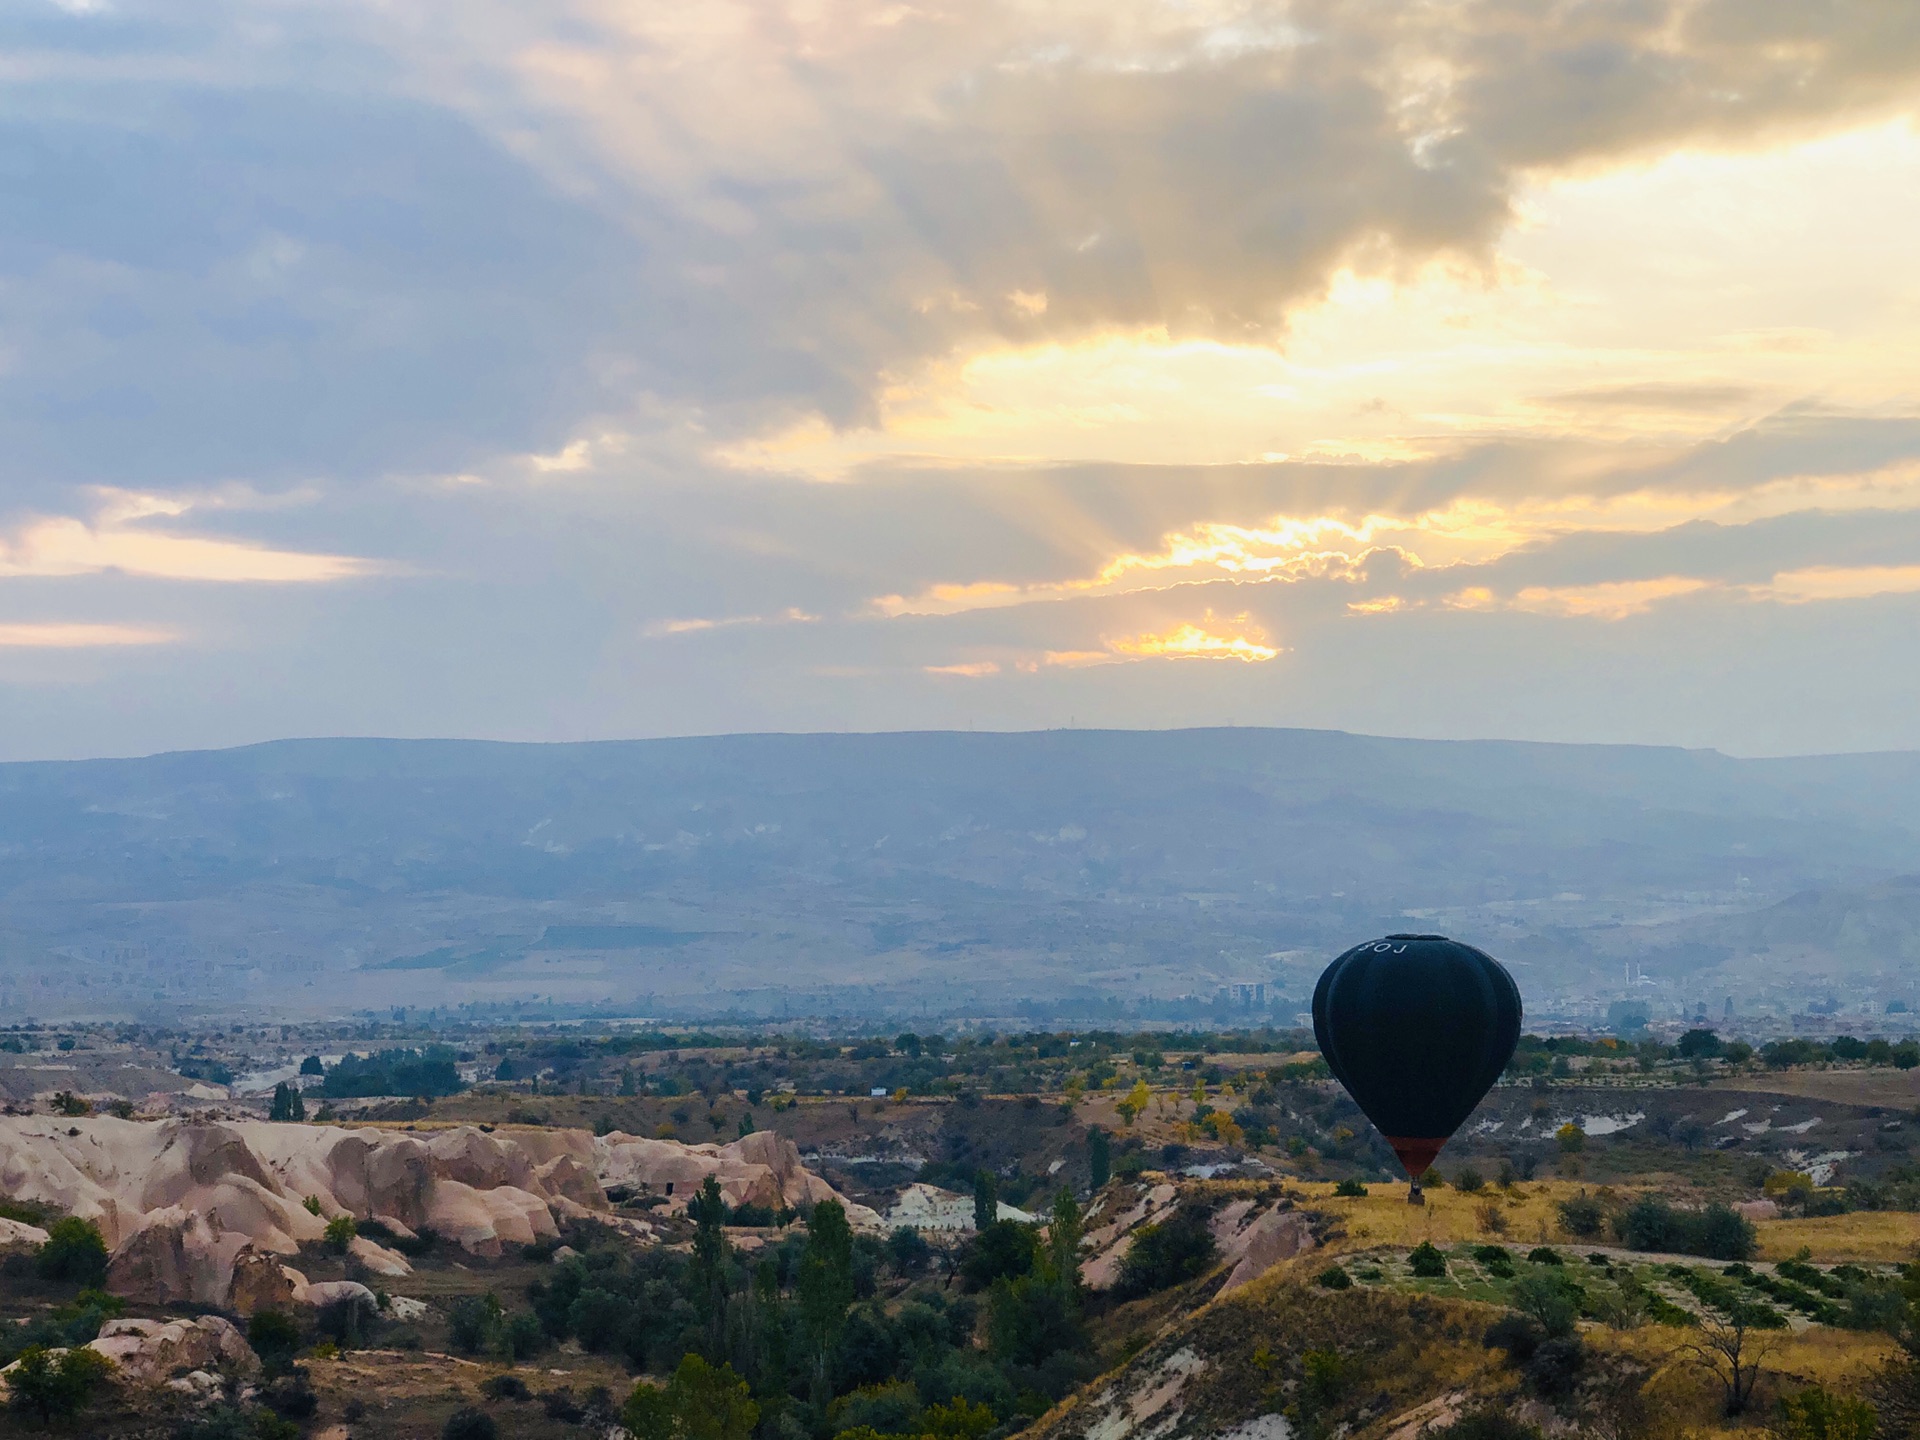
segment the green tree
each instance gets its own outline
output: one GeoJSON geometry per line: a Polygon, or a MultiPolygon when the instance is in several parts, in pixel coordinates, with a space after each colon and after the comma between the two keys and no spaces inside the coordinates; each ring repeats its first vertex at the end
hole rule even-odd
{"type": "Polygon", "coordinates": [[[280,1123],[303,1122],[306,1117],[303,1097],[297,1087],[285,1082],[276,1085],[268,1117],[270,1121],[280,1123]]]}
{"type": "Polygon", "coordinates": [[[302,1061],[299,1072],[302,1075],[324,1076],[325,1070],[324,1064],[318,1055],[310,1055],[302,1061]]]}
{"type": "Polygon", "coordinates": [[[696,1225],[689,1279],[695,1305],[705,1324],[707,1355],[714,1360],[724,1357],[730,1247],[723,1229],[727,1215],[725,1199],[715,1176],[709,1175],[688,1205],[688,1213],[696,1225]]]}
{"type": "Polygon", "coordinates": [[[109,1259],[107,1247],[97,1226],[90,1221],[69,1215],[55,1222],[48,1228],[48,1238],[38,1250],[37,1263],[41,1274],[48,1279],[78,1284],[84,1287],[98,1287],[104,1283],[109,1259]]]}
{"type": "Polygon", "coordinates": [[[1067,1293],[1077,1295],[1080,1282],[1078,1251],[1084,1231],[1083,1216],[1070,1190],[1064,1187],[1056,1195],[1050,1218],[1047,1246],[1048,1268],[1055,1283],[1067,1293]]]}
{"type": "Polygon", "coordinates": [[[1514,1309],[1537,1325],[1549,1337],[1562,1337],[1573,1333],[1578,1316],[1578,1309],[1566,1281],[1557,1274],[1546,1271],[1535,1271],[1518,1278],[1513,1287],[1511,1301],[1514,1309]]]}
{"type": "Polygon", "coordinates": [[[1111,1175],[1111,1141],[1104,1128],[1092,1127],[1089,1138],[1090,1185],[1096,1193],[1109,1182],[1111,1175]]]}
{"type": "Polygon", "coordinates": [[[797,1281],[801,1326],[809,1352],[815,1403],[823,1406],[828,1398],[830,1361],[854,1297],[852,1265],[852,1233],[843,1207],[836,1201],[817,1203],[808,1221],[808,1238],[798,1269],[797,1281]]]}
{"type": "Polygon", "coordinates": [[[749,1440],[759,1419],[760,1406],[752,1399],[748,1386],[729,1365],[714,1366],[691,1352],[684,1357],[664,1388],[645,1381],[636,1384],[622,1410],[622,1421],[637,1440],[749,1440]]]}
{"type": "Polygon", "coordinates": [[[43,1346],[33,1345],[23,1350],[8,1381],[11,1404],[37,1416],[43,1425],[77,1414],[106,1384],[113,1368],[111,1362],[98,1352],[80,1345],[57,1354],[43,1346]]]}
{"type": "Polygon", "coordinates": [[[998,1199],[997,1182],[990,1171],[983,1169],[976,1173],[973,1189],[973,1211],[975,1230],[982,1233],[993,1224],[998,1216],[998,1199]]]}
{"type": "Polygon", "coordinates": [[[325,1228],[324,1241],[328,1248],[339,1254],[345,1254],[357,1233],[357,1224],[352,1216],[343,1214],[335,1217],[328,1222],[325,1228]]]}

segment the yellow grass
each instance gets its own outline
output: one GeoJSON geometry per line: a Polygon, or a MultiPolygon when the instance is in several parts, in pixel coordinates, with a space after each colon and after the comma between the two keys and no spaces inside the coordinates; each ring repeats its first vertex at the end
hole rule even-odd
{"type": "MultiPolygon", "coordinates": [[[[1818,1383],[1831,1388],[1856,1388],[1895,1355],[1899,1348],[1883,1333],[1814,1326],[1797,1332],[1756,1332],[1756,1339],[1768,1347],[1762,1367],[1770,1374],[1802,1383],[1818,1383]]],[[[1689,1357],[1683,1347],[1691,1331],[1652,1325],[1622,1332],[1595,1326],[1582,1326],[1582,1334],[1590,1343],[1628,1353],[1654,1367],[1686,1364],[1689,1357]]]]}
{"type": "Polygon", "coordinates": [[[1878,1105],[1910,1110],[1920,1105],[1920,1069],[1904,1070],[1889,1067],[1863,1068],[1854,1069],[1798,1070],[1731,1077],[1715,1082],[1714,1089],[1785,1095],[1863,1106],[1878,1105]]]}
{"type": "Polygon", "coordinates": [[[1760,1221],[1756,1223],[1762,1260],[1779,1260],[1793,1257],[1802,1247],[1810,1248],[1814,1259],[1823,1262],[1906,1262],[1920,1254],[1920,1215],[1898,1212],[1854,1212],[1838,1216],[1760,1221]]]}
{"type": "Polygon", "coordinates": [[[1334,1197],[1331,1182],[1289,1182],[1289,1188],[1307,1193],[1316,1209],[1341,1217],[1346,1234],[1329,1247],[1336,1252],[1383,1246],[1413,1246],[1427,1240],[1441,1247],[1479,1238],[1511,1244],[1574,1243],[1558,1226],[1557,1203],[1584,1188],[1574,1181],[1523,1182],[1507,1192],[1491,1185],[1472,1195],[1450,1189],[1428,1189],[1426,1206],[1408,1206],[1406,1183],[1371,1184],[1365,1198],[1334,1197]],[[1491,1202],[1507,1225],[1503,1235],[1482,1228],[1481,1209],[1491,1202]]]}

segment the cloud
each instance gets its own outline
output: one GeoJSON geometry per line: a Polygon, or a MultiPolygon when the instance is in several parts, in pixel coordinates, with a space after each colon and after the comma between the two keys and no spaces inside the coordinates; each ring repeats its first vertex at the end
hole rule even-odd
{"type": "Polygon", "coordinates": [[[1227,633],[1214,633],[1222,627],[1209,618],[1205,625],[1183,624],[1163,633],[1132,636],[1112,641],[1109,648],[1118,655],[1145,658],[1228,660],[1251,663],[1273,660],[1282,651],[1267,644],[1264,632],[1249,623],[1249,616],[1236,616],[1227,633]]]}
{"type": "Polygon", "coordinates": [[[669,619],[653,622],[646,627],[645,634],[654,637],[665,637],[745,626],[756,626],[817,623],[820,617],[795,607],[790,607],[774,615],[742,615],[713,618],[695,618],[669,619]]]}
{"type": "Polygon", "coordinates": [[[1755,596],[1787,603],[1800,604],[1822,601],[1862,599],[1882,595],[1910,594],[1920,592],[1920,564],[1895,566],[1814,567],[1777,574],[1765,586],[1753,587],[1755,596]]]}
{"type": "Polygon", "coordinates": [[[158,645],[172,643],[180,638],[176,632],[162,627],[126,624],[71,622],[0,622],[0,648],[49,649],[87,649],[109,647],[158,645]]]}
{"type": "Polygon", "coordinates": [[[191,508],[190,502],[152,497],[112,495],[92,523],[72,517],[46,517],[18,525],[11,537],[0,536],[0,579],[82,576],[110,571],[151,578],[222,583],[310,584],[337,581],[372,573],[372,563],[355,557],[277,549],[242,540],[182,534],[142,527],[138,522],[154,516],[176,517],[191,508]]]}

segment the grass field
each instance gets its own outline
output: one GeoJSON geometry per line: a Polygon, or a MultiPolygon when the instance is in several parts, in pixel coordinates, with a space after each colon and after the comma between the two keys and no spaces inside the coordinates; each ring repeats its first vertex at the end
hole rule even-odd
{"type": "Polygon", "coordinates": [[[1904,1263],[1920,1257],[1920,1215],[1902,1212],[1859,1211],[1837,1216],[1763,1221],[1756,1223],[1760,1246],[1759,1259],[1770,1260],[1788,1259],[1804,1247],[1811,1251],[1814,1259],[1827,1262],[1904,1263]]]}
{"type": "Polygon", "coordinates": [[[1860,1106],[1881,1106],[1911,1112],[1920,1108],[1920,1069],[1904,1070],[1888,1067],[1849,1069],[1804,1069],[1731,1077],[1715,1081],[1710,1088],[1815,1099],[1860,1106]]]}
{"type": "Polygon", "coordinates": [[[1532,1245],[1569,1240],[1558,1224],[1557,1203],[1584,1188],[1574,1181],[1529,1182],[1506,1191],[1491,1186],[1470,1195],[1450,1188],[1428,1190],[1424,1207],[1406,1204],[1406,1183],[1371,1184],[1366,1198],[1334,1197],[1332,1183],[1289,1182],[1289,1189],[1307,1194],[1315,1209],[1340,1218],[1346,1236],[1332,1244],[1332,1251],[1389,1246],[1413,1246],[1425,1240],[1442,1247],[1469,1240],[1532,1245]]]}

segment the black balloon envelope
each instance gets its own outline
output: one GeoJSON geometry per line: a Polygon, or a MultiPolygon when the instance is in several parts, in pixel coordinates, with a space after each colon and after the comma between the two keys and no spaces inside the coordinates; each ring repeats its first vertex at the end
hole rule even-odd
{"type": "Polygon", "coordinates": [[[1335,960],[1319,978],[1312,1005],[1316,1037],[1330,1070],[1387,1140],[1415,1182],[1502,1073],[1518,1041],[1522,1013],[1518,988],[1504,967],[1479,949],[1440,936],[1399,934],[1355,945],[1335,960]]]}

